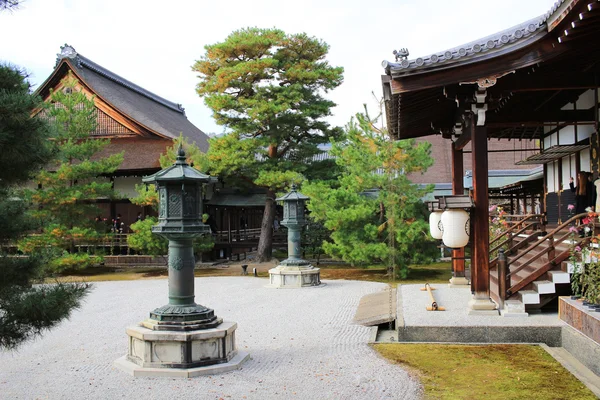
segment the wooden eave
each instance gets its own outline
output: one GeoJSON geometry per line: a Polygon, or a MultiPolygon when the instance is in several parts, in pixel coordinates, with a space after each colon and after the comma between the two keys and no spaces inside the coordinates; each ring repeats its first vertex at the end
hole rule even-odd
{"type": "Polygon", "coordinates": [[[544,131],[543,126],[569,123],[590,124],[594,122],[595,109],[560,111],[563,105],[573,101],[586,90],[600,87],[600,0],[587,0],[570,3],[569,14],[562,17],[552,32],[540,29],[527,46],[513,47],[510,51],[494,53],[493,57],[473,59],[463,63],[455,62],[449,67],[441,67],[428,71],[423,68],[406,72],[402,76],[386,75],[382,77],[385,104],[390,134],[397,138],[408,138],[439,134],[450,137],[462,113],[471,111],[478,80],[486,78],[496,79],[496,83],[486,89],[488,109],[486,116],[489,137],[521,140],[540,138],[544,131]],[[568,33],[569,41],[558,42],[560,36],[568,33]]]}

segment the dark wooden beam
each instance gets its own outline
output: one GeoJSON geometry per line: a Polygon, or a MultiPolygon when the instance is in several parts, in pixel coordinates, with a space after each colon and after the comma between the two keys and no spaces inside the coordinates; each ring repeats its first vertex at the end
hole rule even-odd
{"type": "Polygon", "coordinates": [[[461,134],[453,144],[454,148],[457,150],[462,150],[471,140],[471,134],[469,131],[465,131],[465,132],[461,134]]]}
{"type": "Polygon", "coordinates": [[[517,113],[513,112],[509,113],[500,113],[496,114],[492,113],[488,113],[487,121],[490,123],[504,123],[530,124],[536,122],[561,121],[594,122],[594,112],[593,108],[588,110],[555,110],[532,112],[527,112],[517,113]]]}
{"type": "Polygon", "coordinates": [[[488,158],[487,131],[485,126],[472,126],[470,130],[472,135],[473,197],[475,206],[471,214],[473,231],[471,233],[473,246],[472,265],[471,265],[474,295],[475,299],[480,300],[486,300],[490,298],[489,258],[489,210],[488,187],[488,158]]]}
{"type": "Polygon", "coordinates": [[[585,74],[567,74],[560,76],[550,76],[534,74],[521,74],[500,78],[496,87],[491,89],[492,92],[502,91],[504,96],[510,93],[538,91],[574,90],[595,88],[599,87],[592,73],[585,74]]]}
{"type": "MultiPolygon", "coordinates": [[[[452,143],[452,195],[464,195],[464,187],[463,176],[464,172],[463,153],[462,149],[456,149],[455,143],[452,143]]],[[[462,278],[465,277],[465,259],[464,261],[465,251],[466,250],[463,248],[453,250],[452,255],[452,265],[454,276],[462,278]]]]}

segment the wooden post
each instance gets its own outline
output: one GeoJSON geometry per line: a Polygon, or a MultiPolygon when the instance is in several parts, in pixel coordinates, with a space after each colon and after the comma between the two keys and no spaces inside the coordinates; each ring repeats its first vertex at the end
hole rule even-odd
{"type": "Polygon", "coordinates": [[[498,289],[499,307],[500,309],[504,308],[504,301],[506,296],[507,284],[507,265],[506,258],[504,253],[504,249],[499,249],[497,268],[498,276],[497,275],[498,281],[498,289]]]}
{"type": "Polygon", "coordinates": [[[473,245],[473,251],[471,265],[474,297],[470,304],[471,313],[488,313],[496,308],[490,297],[489,254],[489,211],[488,188],[488,149],[487,130],[485,126],[475,126],[474,119],[470,125],[472,140],[473,192],[473,198],[475,206],[471,214],[473,221],[473,230],[471,234],[473,245]]]}
{"type": "MultiPolygon", "coordinates": [[[[454,142],[452,145],[452,195],[463,195],[464,193],[463,170],[464,172],[463,153],[462,149],[457,149],[454,142]]],[[[450,280],[450,285],[466,285],[469,283],[465,278],[465,259],[464,261],[465,252],[464,248],[452,250],[452,264],[453,276],[450,280]]]]}

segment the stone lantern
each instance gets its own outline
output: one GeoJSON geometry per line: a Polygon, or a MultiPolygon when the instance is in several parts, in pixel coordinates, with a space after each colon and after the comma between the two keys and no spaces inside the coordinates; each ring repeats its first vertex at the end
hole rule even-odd
{"type": "Polygon", "coordinates": [[[138,326],[126,329],[129,339],[128,355],[116,361],[116,366],[136,376],[180,376],[185,377],[222,372],[237,368],[248,357],[248,353],[238,352],[235,345],[235,331],[238,325],[234,322],[224,322],[208,307],[195,303],[193,239],[210,233],[210,227],[202,223],[202,186],[211,181],[211,177],[187,165],[185,153],[180,145],[175,164],[141,180],[145,183],[156,185],[159,198],[159,220],[157,225],[152,227],[152,232],[169,239],[168,274],[168,304],[151,311],[149,317],[138,326]]]}
{"type": "Polygon", "coordinates": [[[301,259],[301,228],[307,224],[305,217],[305,202],[310,198],[298,192],[295,184],[293,184],[289,193],[275,200],[283,203],[284,216],[281,224],[288,228],[288,258],[284,260],[275,268],[269,270],[270,278],[270,286],[278,288],[296,288],[321,285],[320,276],[320,269],[313,267],[308,261],[301,259]]]}

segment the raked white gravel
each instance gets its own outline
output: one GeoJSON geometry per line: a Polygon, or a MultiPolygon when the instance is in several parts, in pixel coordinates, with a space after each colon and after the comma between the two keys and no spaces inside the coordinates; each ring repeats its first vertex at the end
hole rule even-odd
{"type": "Polygon", "coordinates": [[[300,289],[266,289],[266,279],[250,277],[196,278],[196,302],[212,308],[223,319],[238,322],[237,347],[250,353],[251,357],[240,370],[219,375],[184,379],[160,378],[134,378],[113,367],[113,361],[125,354],[127,345],[126,327],[136,324],[146,318],[150,310],[167,302],[167,280],[151,280],[97,283],[81,309],[73,313],[72,318],[39,339],[25,344],[15,352],[0,352],[0,399],[290,399],[415,399],[421,397],[421,386],[400,367],[387,362],[368,346],[369,328],[351,324],[361,295],[384,289],[384,284],[353,281],[327,281],[325,287],[300,289]]]}

